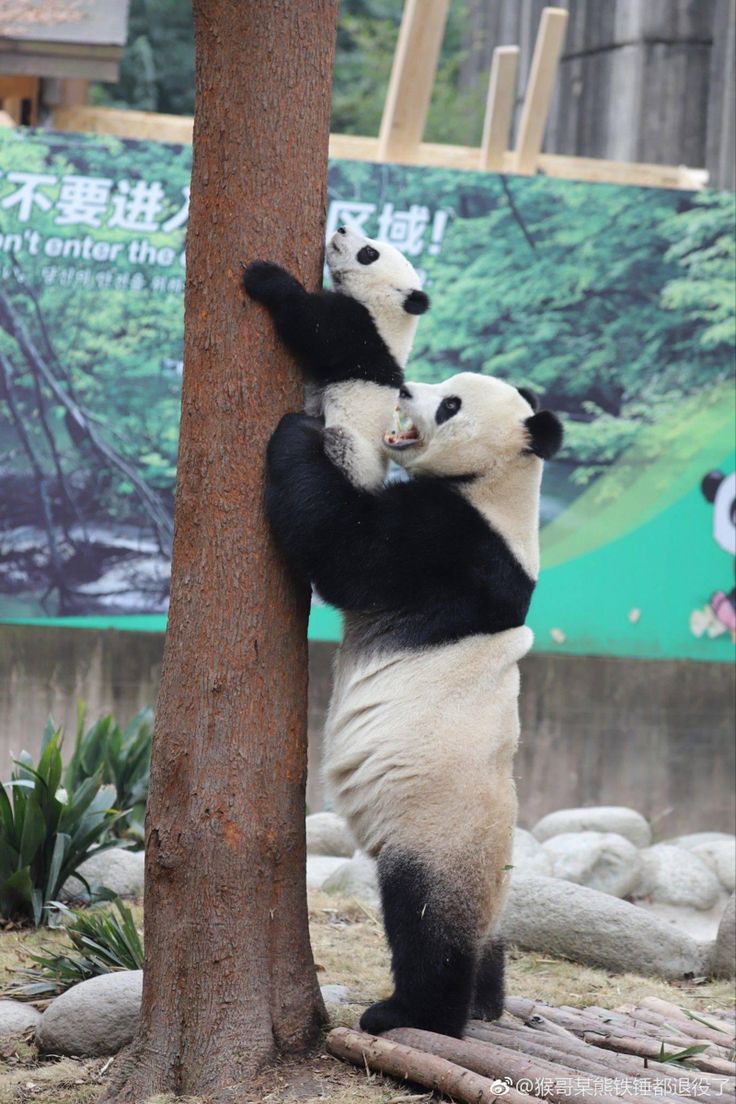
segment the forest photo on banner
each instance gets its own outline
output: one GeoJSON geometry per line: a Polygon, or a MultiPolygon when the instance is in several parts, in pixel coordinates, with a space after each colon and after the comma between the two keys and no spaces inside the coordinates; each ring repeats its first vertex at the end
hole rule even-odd
{"type": "MultiPolygon", "coordinates": [[[[464,369],[494,374],[536,391],[565,421],[565,449],[545,470],[542,503],[542,574],[530,615],[538,649],[577,653],[728,660],[735,634],[733,509],[734,197],[724,193],[693,193],[357,162],[330,163],[328,233],[344,222],[400,247],[423,276],[433,309],[422,319],[407,376],[433,382],[464,369]]],[[[182,361],[184,258],[191,148],[40,131],[0,131],[0,619],[162,629],[167,609],[182,361]]],[[[332,640],[339,634],[339,616],[316,599],[309,633],[332,640]]]]}

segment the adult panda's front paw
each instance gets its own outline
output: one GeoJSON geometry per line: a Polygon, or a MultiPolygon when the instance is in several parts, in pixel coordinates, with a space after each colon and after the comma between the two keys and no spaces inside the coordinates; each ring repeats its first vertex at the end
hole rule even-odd
{"type": "Polygon", "coordinates": [[[250,298],[265,305],[270,305],[281,300],[294,286],[300,287],[297,281],[282,267],[274,263],[262,260],[257,260],[246,266],[242,279],[243,287],[250,298]]]}

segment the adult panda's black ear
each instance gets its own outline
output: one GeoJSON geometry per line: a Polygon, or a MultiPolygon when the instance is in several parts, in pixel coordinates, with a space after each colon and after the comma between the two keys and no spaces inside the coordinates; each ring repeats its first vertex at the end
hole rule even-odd
{"type": "Polygon", "coordinates": [[[701,480],[701,490],[706,500],[710,503],[714,503],[718,489],[726,476],[720,471],[711,471],[701,480]]]}
{"type": "Polygon", "coordinates": [[[429,296],[424,292],[415,288],[409,292],[404,299],[403,303],[403,307],[406,312],[413,315],[420,315],[424,313],[429,309],[430,303],[429,296]]]}
{"type": "Polygon", "coordinates": [[[522,396],[530,405],[533,411],[538,411],[539,407],[539,399],[532,391],[524,387],[518,387],[517,389],[522,396]]]}
{"type": "Polygon", "coordinates": [[[527,418],[524,423],[529,433],[529,444],[528,451],[545,460],[551,459],[559,450],[563,441],[563,426],[555,414],[547,410],[542,410],[527,418]]]}

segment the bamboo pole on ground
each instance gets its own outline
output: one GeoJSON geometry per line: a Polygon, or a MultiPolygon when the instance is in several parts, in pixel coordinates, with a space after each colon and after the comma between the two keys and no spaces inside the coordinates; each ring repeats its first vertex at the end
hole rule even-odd
{"type": "MultiPolygon", "coordinates": [[[[575,1049],[559,1036],[545,1035],[532,1029],[495,1029],[489,1023],[485,1029],[469,1028],[466,1036],[478,1041],[493,1043],[499,1046],[562,1066],[576,1076],[585,1075],[588,1081],[592,1076],[603,1082],[626,1075],[626,1100],[635,1104],[646,1104],[651,1099],[641,1078],[647,1075],[639,1064],[636,1073],[623,1069],[612,1055],[600,1053],[600,1057],[596,1056],[596,1048],[580,1043],[575,1049]]],[[[684,1098],[670,1093],[660,1098],[661,1104],[684,1104],[684,1098]]]]}
{"type": "MultiPolygon", "coordinates": [[[[496,1104],[499,1098],[497,1082],[454,1063],[438,1054],[416,1049],[385,1036],[379,1038],[356,1030],[340,1027],[332,1030],[327,1037],[326,1045],[329,1052],[358,1066],[386,1073],[402,1081],[407,1080],[450,1096],[464,1104],[496,1104]]],[[[511,1104],[542,1104],[536,1099],[509,1089],[502,1097],[511,1104]]]]}
{"type": "MultiPolygon", "coordinates": [[[[520,1052],[490,1043],[468,1039],[458,1040],[432,1032],[411,1028],[402,1028],[387,1032],[384,1038],[388,1038],[419,1051],[441,1055],[445,1058],[489,1078],[501,1079],[509,1077],[515,1086],[520,1082],[527,1083],[544,1082],[545,1098],[557,1104],[568,1104],[571,1097],[571,1086],[577,1072],[572,1068],[538,1058],[530,1058],[520,1052]]],[[[596,1094],[575,1090],[574,1099],[581,1104],[600,1104],[617,1100],[616,1096],[605,1094],[596,1094]]]]}
{"type": "MultiPolygon", "coordinates": [[[[583,1037],[584,1041],[596,1046],[621,1053],[634,1055],[647,1059],[662,1061],[661,1052],[663,1047],[654,1040],[613,1035],[591,1032],[586,1032],[583,1037]]],[[[703,1070],[710,1073],[719,1074],[729,1078],[736,1076],[736,1066],[733,1062],[699,1053],[683,1059],[690,1064],[684,1068],[703,1070]]]]}

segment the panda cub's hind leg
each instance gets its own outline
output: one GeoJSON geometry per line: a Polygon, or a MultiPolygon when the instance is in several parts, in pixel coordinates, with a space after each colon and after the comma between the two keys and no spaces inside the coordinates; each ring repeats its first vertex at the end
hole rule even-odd
{"type": "Polygon", "coordinates": [[[477,945],[473,934],[475,918],[468,915],[468,901],[462,897],[461,887],[453,887],[419,858],[393,848],[385,848],[377,860],[386,933],[391,951],[395,990],[390,998],[372,1005],[360,1020],[362,1029],[374,1035],[400,1026],[412,1026],[460,1038],[469,1017],[477,960],[477,945]]]}
{"type": "Polygon", "coordinates": [[[497,1019],[503,1014],[505,995],[505,946],[502,937],[492,934],[484,943],[478,961],[471,1011],[471,1018],[489,1021],[497,1019]]]}

